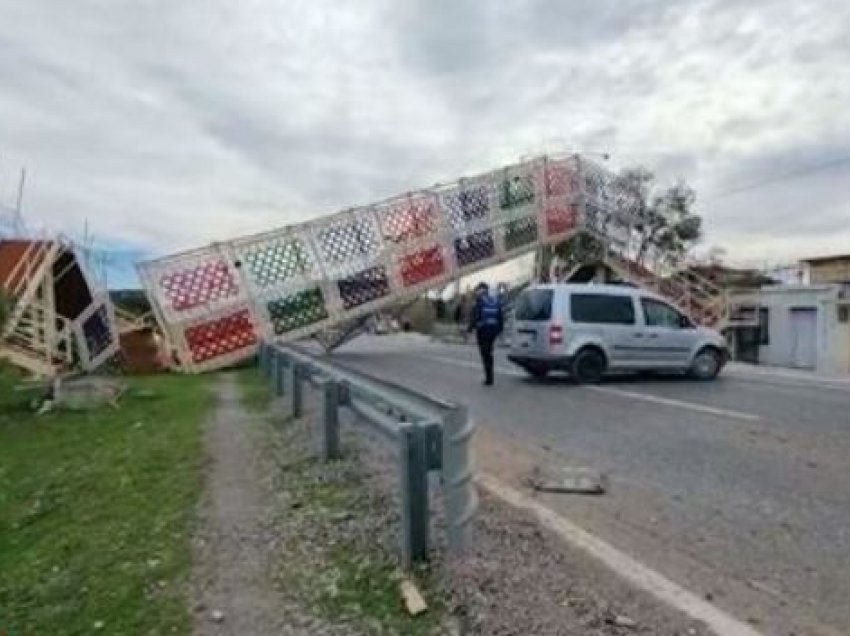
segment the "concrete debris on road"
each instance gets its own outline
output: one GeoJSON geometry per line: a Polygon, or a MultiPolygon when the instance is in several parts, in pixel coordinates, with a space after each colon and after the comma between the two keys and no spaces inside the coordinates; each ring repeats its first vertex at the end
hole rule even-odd
{"type": "Polygon", "coordinates": [[[590,494],[597,495],[606,493],[608,485],[607,475],[584,467],[568,467],[564,466],[548,467],[536,466],[527,479],[528,486],[537,491],[576,494],[590,494]]]}
{"type": "Polygon", "coordinates": [[[412,616],[416,616],[423,613],[427,610],[427,605],[414,583],[406,579],[401,581],[400,586],[400,590],[407,612],[412,616]]]}
{"type": "Polygon", "coordinates": [[[620,627],[631,629],[635,629],[637,626],[637,622],[627,616],[621,615],[615,615],[610,617],[605,621],[608,623],[615,626],[620,627]]]}

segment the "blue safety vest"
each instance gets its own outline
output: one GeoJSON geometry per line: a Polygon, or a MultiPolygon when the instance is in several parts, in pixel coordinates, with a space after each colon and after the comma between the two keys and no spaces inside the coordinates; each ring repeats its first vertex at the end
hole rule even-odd
{"type": "Polygon", "coordinates": [[[500,324],[500,316],[501,310],[499,301],[491,296],[487,295],[480,299],[477,320],[477,328],[498,328],[500,324]]]}

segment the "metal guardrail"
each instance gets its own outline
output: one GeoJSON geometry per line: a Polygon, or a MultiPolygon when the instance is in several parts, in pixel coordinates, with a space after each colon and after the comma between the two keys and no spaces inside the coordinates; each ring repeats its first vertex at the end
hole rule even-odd
{"type": "Polygon", "coordinates": [[[294,348],[263,343],[258,351],[261,371],[273,384],[276,394],[284,397],[287,411],[294,417],[302,417],[304,409],[304,387],[307,383],[319,390],[321,406],[314,433],[319,456],[326,462],[340,458],[340,411],[343,407],[355,416],[354,421],[369,426],[384,439],[396,447],[399,465],[402,530],[401,535],[401,564],[407,570],[415,563],[427,559],[430,527],[429,510],[429,472],[438,472],[442,486],[450,557],[456,558],[465,552],[471,541],[471,522],[479,504],[473,481],[471,446],[474,425],[464,407],[341,367],[294,348]]]}

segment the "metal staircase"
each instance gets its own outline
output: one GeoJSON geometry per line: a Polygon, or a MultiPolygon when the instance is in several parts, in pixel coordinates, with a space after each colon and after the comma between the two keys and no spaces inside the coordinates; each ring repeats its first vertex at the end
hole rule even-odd
{"type": "Polygon", "coordinates": [[[118,342],[115,332],[113,315],[107,294],[98,294],[88,287],[88,281],[69,241],[58,237],[47,240],[9,240],[3,246],[7,271],[0,281],[0,287],[11,304],[11,310],[0,334],[0,357],[37,376],[52,378],[79,371],[92,371],[117,352],[118,342]],[[62,315],[57,308],[57,289],[79,305],[79,294],[84,292],[92,295],[89,304],[71,316],[62,315]],[[80,268],[77,281],[69,289],[62,286],[61,279],[72,266],[80,268]],[[54,267],[58,262],[64,265],[58,275],[54,273],[54,267]]]}
{"type": "Polygon", "coordinates": [[[614,174],[584,156],[543,156],[447,184],[441,184],[311,221],[138,264],[139,273],[156,318],[184,371],[201,372],[231,365],[255,354],[260,340],[287,342],[324,333],[325,344],[331,348],[357,332],[360,319],[468,275],[562,241],[581,230],[601,235],[611,246],[611,265],[622,270],[627,278],[665,295],[703,324],[717,324],[726,314],[724,296],[709,283],[668,264],[665,271],[640,271],[617,247],[632,230],[632,214],[639,206],[637,195],[614,174]]]}
{"type": "Polygon", "coordinates": [[[61,316],[53,315],[51,311],[39,302],[31,302],[27,306],[12,332],[8,334],[0,348],[0,357],[5,358],[15,365],[37,376],[52,377],[70,371],[76,367],[79,357],[72,323],[61,316]]]}
{"type": "Polygon", "coordinates": [[[52,241],[32,241],[15,267],[9,273],[4,281],[0,281],[2,287],[14,304],[0,337],[5,338],[12,334],[33,300],[41,289],[45,275],[52,266],[54,261],[63,248],[59,240],[52,241]]]}
{"type": "Polygon", "coordinates": [[[694,320],[699,325],[720,329],[724,326],[729,314],[728,301],[725,291],[704,277],[695,272],[687,261],[671,260],[662,255],[653,260],[651,268],[641,264],[630,258],[624,250],[613,243],[608,242],[604,261],[624,280],[663,296],[694,320]]]}
{"type": "Polygon", "coordinates": [[[55,312],[51,268],[66,247],[61,239],[31,241],[15,265],[0,284],[13,305],[0,336],[0,357],[37,376],[54,377],[72,368],[77,354],[72,323],[55,312]]]}

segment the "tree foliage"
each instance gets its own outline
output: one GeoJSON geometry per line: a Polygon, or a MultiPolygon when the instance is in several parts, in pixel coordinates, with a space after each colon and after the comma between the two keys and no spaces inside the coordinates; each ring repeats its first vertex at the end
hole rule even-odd
{"type": "Polygon", "coordinates": [[[625,171],[621,177],[634,188],[635,199],[633,232],[637,241],[637,249],[635,259],[642,264],[652,248],[675,257],[682,257],[702,235],[702,218],[693,211],[696,198],[694,190],[683,180],[659,192],[655,192],[653,187],[654,175],[645,169],[638,168],[625,171]]]}
{"type": "Polygon", "coordinates": [[[582,232],[573,235],[565,241],[555,246],[554,252],[566,273],[578,265],[602,260],[605,255],[605,245],[595,236],[582,232]]]}
{"type": "MultiPolygon", "coordinates": [[[[695,191],[683,181],[659,191],[655,185],[655,174],[642,167],[635,167],[624,170],[618,175],[615,187],[626,194],[622,198],[632,218],[631,235],[633,259],[643,264],[653,249],[675,257],[682,257],[702,236],[702,219],[694,211],[695,191]]],[[[605,244],[594,236],[584,233],[577,233],[553,250],[567,270],[578,264],[601,260],[605,253],[605,244]]]]}

